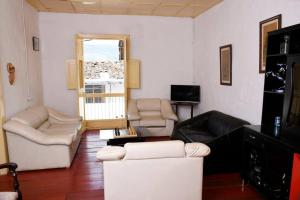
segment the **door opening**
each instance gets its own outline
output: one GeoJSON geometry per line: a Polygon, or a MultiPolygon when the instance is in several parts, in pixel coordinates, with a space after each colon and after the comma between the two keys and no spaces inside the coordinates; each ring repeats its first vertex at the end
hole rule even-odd
{"type": "Polygon", "coordinates": [[[126,118],[125,120],[127,98],[126,81],[126,39],[122,38],[87,38],[83,37],[80,42],[82,47],[80,51],[81,55],[79,61],[80,66],[79,88],[79,111],[81,116],[83,117],[87,124],[87,129],[100,128],[113,128],[126,126],[126,118]]]}

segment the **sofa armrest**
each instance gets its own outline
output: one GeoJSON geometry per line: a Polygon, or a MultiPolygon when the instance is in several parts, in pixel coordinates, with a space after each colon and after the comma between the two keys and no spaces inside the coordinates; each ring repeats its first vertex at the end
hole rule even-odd
{"type": "Polygon", "coordinates": [[[130,100],[128,104],[128,111],[127,116],[128,114],[128,119],[129,121],[140,120],[141,118],[138,112],[138,109],[136,104],[136,100],[130,100]]]}
{"type": "Polygon", "coordinates": [[[108,161],[119,160],[123,159],[126,153],[126,149],[125,151],[124,147],[114,146],[107,146],[102,148],[97,152],[96,157],[99,161],[108,161]]]}
{"type": "Polygon", "coordinates": [[[168,100],[163,99],[162,101],[161,99],[161,112],[164,119],[168,119],[176,121],[178,120],[178,118],[173,111],[171,106],[168,100]]]}
{"type": "Polygon", "coordinates": [[[16,134],[36,143],[43,145],[69,145],[71,144],[73,139],[73,135],[69,134],[63,135],[47,135],[29,126],[27,126],[23,124],[13,120],[10,120],[3,125],[3,128],[8,132],[16,134]]]}
{"type": "Polygon", "coordinates": [[[49,118],[50,116],[50,121],[54,121],[56,123],[78,123],[82,121],[82,117],[71,117],[57,111],[51,108],[48,108],[49,118]]]}
{"type": "Polygon", "coordinates": [[[196,143],[186,143],[185,146],[186,157],[202,157],[206,156],[210,154],[210,148],[206,145],[202,143],[198,143],[194,142],[196,143]]]}

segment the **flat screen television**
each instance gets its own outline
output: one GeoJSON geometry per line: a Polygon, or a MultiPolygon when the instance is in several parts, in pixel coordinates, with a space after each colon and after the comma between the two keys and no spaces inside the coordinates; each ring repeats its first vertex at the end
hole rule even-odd
{"type": "Polygon", "coordinates": [[[198,85],[171,85],[171,101],[184,102],[200,102],[200,86],[198,85]]]}

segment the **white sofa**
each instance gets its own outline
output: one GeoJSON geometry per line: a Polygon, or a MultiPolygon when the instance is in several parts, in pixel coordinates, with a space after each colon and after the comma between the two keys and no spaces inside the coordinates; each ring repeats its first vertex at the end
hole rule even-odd
{"type": "Polygon", "coordinates": [[[142,135],[140,136],[171,136],[174,126],[174,122],[178,120],[177,116],[174,113],[170,104],[168,100],[164,99],[150,98],[146,98],[142,99],[131,99],[128,104],[128,119],[131,126],[136,127],[140,127],[144,128],[144,131],[140,131],[142,135]]]}
{"type": "Polygon", "coordinates": [[[37,106],[35,107],[30,107],[14,116],[3,125],[3,127],[6,132],[7,143],[8,147],[9,161],[14,162],[18,164],[18,171],[29,170],[34,170],[50,168],[70,167],[80,142],[81,136],[81,117],[69,117],[45,106],[37,106]]]}
{"type": "Polygon", "coordinates": [[[201,143],[191,143],[185,144],[181,141],[163,141],[161,142],[127,143],[124,147],[108,146],[101,149],[97,154],[97,158],[103,162],[104,172],[104,186],[105,200],[118,200],[122,199],[131,200],[190,200],[202,200],[202,194],[203,162],[203,157],[210,153],[209,147],[201,143]]]}

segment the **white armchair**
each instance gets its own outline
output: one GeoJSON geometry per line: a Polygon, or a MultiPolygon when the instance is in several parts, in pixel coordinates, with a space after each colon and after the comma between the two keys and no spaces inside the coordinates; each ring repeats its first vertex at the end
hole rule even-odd
{"type": "Polygon", "coordinates": [[[164,99],[152,99],[130,99],[128,106],[128,119],[131,126],[138,127],[143,127],[147,129],[147,131],[142,131],[142,136],[170,136],[173,130],[174,126],[174,122],[178,120],[177,116],[174,113],[170,104],[168,100],[164,99]]]}
{"type": "Polygon", "coordinates": [[[202,200],[202,194],[203,162],[203,157],[210,153],[209,147],[201,143],[191,143],[185,144],[181,141],[162,141],[160,142],[128,143],[123,147],[108,146],[101,149],[97,154],[97,158],[103,162],[104,172],[104,186],[105,200],[118,200],[122,199],[131,200],[170,200],[202,200]]]}

